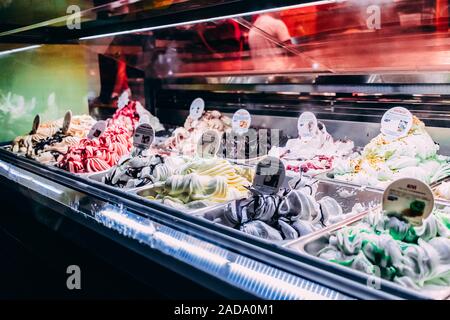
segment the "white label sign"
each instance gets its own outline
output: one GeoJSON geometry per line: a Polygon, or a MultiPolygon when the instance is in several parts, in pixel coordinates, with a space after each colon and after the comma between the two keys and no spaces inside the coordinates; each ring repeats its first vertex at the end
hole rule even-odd
{"type": "Polygon", "coordinates": [[[128,91],[124,91],[119,97],[118,102],[118,109],[121,109],[128,105],[129,101],[130,103],[129,95],[128,91]]]}
{"type": "Polygon", "coordinates": [[[299,137],[304,140],[310,140],[315,137],[316,133],[317,133],[318,123],[316,116],[311,112],[305,112],[300,115],[300,116],[298,120],[298,129],[299,137]]]}
{"type": "Polygon", "coordinates": [[[71,111],[67,111],[64,117],[62,129],[63,134],[66,134],[68,131],[71,123],[72,117],[72,113],[71,111]]]}
{"type": "Polygon", "coordinates": [[[133,138],[133,144],[136,148],[143,149],[149,149],[153,142],[155,138],[155,135],[153,127],[149,124],[147,123],[143,123],[138,126],[135,131],[133,138]]]}
{"type": "Polygon", "coordinates": [[[382,207],[385,214],[397,216],[406,220],[410,223],[415,226],[421,225],[424,219],[426,219],[431,213],[434,207],[434,197],[432,191],[429,186],[420,180],[408,178],[404,178],[395,181],[388,186],[383,195],[382,207]]]}
{"type": "Polygon", "coordinates": [[[35,134],[37,131],[39,127],[40,123],[40,118],[39,114],[37,114],[34,119],[33,122],[32,126],[32,130],[31,130],[30,134],[35,134]]]}
{"type": "Polygon", "coordinates": [[[107,122],[102,120],[101,121],[97,121],[92,127],[89,132],[87,136],[87,138],[91,140],[95,138],[98,138],[103,134],[107,127],[107,122]]]}
{"type": "Polygon", "coordinates": [[[405,108],[401,107],[394,107],[386,112],[383,116],[381,122],[381,132],[389,139],[394,139],[403,137],[407,135],[412,126],[413,122],[413,117],[410,111],[405,108]]]}
{"type": "Polygon", "coordinates": [[[219,133],[215,130],[208,130],[204,132],[203,132],[198,142],[197,151],[198,156],[203,158],[207,158],[214,157],[216,156],[219,150],[220,146],[220,137],[219,133]]]}
{"type": "Polygon", "coordinates": [[[270,156],[265,158],[258,163],[256,168],[256,172],[253,183],[253,187],[258,191],[265,194],[274,194],[278,192],[284,181],[286,176],[285,167],[283,163],[280,159],[270,156]]]}
{"type": "Polygon", "coordinates": [[[201,98],[197,98],[191,103],[189,116],[194,120],[196,120],[200,119],[203,114],[205,107],[205,101],[201,98]]]}
{"type": "Polygon", "coordinates": [[[244,134],[247,132],[251,125],[251,117],[250,113],[246,110],[244,109],[240,109],[234,113],[232,120],[232,127],[233,131],[239,134],[244,134]]]}

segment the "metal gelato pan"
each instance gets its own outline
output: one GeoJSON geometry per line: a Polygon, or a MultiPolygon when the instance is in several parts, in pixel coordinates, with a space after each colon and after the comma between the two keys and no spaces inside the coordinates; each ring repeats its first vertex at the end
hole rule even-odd
{"type": "Polygon", "coordinates": [[[110,169],[104,171],[93,173],[87,174],[87,176],[86,177],[90,179],[98,182],[102,182],[103,184],[103,178],[112,170],[110,169]]]}
{"type": "MultiPolygon", "coordinates": [[[[339,182],[328,182],[316,180],[312,180],[311,184],[314,185],[313,188],[317,188],[316,193],[316,200],[319,200],[326,196],[333,197],[341,206],[344,213],[342,220],[336,224],[339,225],[344,221],[367,214],[370,209],[378,207],[381,203],[382,199],[382,193],[375,191],[371,191],[364,189],[352,187],[340,184],[339,182]],[[354,207],[358,204],[362,205],[360,209],[356,211],[353,211],[354,207]]],[[[236,201],[229,202],[231,203],[226,204],[224,209],[219,211],[210,211],[206,210],[203,215],[206,219],[214,222],[237,230],[234,225],[232,225],[224,215],[232,210],[232,207],[236,205],[236,201]]],[[[301,237],[295,240],[271,241],[267,240],[244,233],[250,237],[256,238],[262,241],[273,243],[283,246],[287,246],[291,243],[303,238],[301,237]]],[[[326,228],[331,228],[335,225],[333,225],[326,228]]]]}
{"type": "Polygon", "coordinates": [[[243,166],[248,166],[253,167],[257,165],[260,161],[267,157],[267,155],[263,156],[261,156],[254,158],[237,159],[231,158],[227,158],[223,157],[223,159],[224,159],[231,163],[243,166]]]}
{"type": "Polygon", "coordinates": [[[383,193],[384,192],[384,188],[362,185],[347,181],[334,178],[334,175],[331,170],[327,172],[323,172],[315,176],[316,179],[329,182],[336,182],[345,185],[357,188],[361,188],[374,191],[383,193]]]}
{"type": "MultiPolygon", "coordinates": [[[[306,253],[316,257],[318,257],[318,253],[329,244],[330,237],[338,231],[347,227],[354,225],[363,219],[370,211],[362,213],[333,226],[328,227],[313,233],[307,236],[290,242],[286,247],[292,250],[306,253]]],[[[446,287],[442,286],[442,287],[425,288],[417,291],[421,294],[436,300],[442,300],[450,298],[450,287],[446,287]]],[[[355,273],[361,274],[366,276],[368,282],[373,275],[370,275],[358,270],[336,264],[327,260],[323,259],[324,262],[349,270],[355,273]]],[[[397,287],[401,290],[413,290],[389,280],[380,278],[381,280],[389,283],[397,287]]],[[[381,210],[379,208],[372,210],[381,210]]]]}
{"type": "MultiPolygon", "coordinates": [[[[359,185],[348,181],[345,181],[333,178],[331,172],[325,172],[323,173],[319,173],[321,174],[315,176],[315,178],[323,181],[332,182],[338,182],[344,185],[345,185],[362,188],[369,190],[377,191],[383,193],[385,189],[384,188],[376,187],[372,187],[359,185]]],[[[437,188],[442,184],[445,182],[449,182],[450,180],[450,176],[444,178],[434,182],[429,185],[435,195],[435,199],[439,201],[444,202],[450,205],[450,199],[447,199],[443,198],[436,193],[437,188]]]]}
{"type": "Polygon", "coordinates": [[[99,178],[94,178],[97,177],[102,177],[106,175],[106,173],[111,169],[107,169],[107,170],[97,172],[89,173],[74,173],[75,175],[88,179],[92,179],[96,181],[102,182],[103,181],[99,178]],[[101,180],[98,180],[99,179],[101,180]]]}
{"type": "MultiPolygon", "coordinates": [[[[224,214],[224,210],[226,210],[228,203],[222,203],[218,204],[215,204],[211,206],[195,209],[186,210],[185,208],[181,209],[174,207],[174,209],[178,209],[188,214],[198,216],[204,217],[206,213],[208,213],[219,216],[224,214]]],[[[156,200],[147,199],[147,197],[156,197],[157,193],[153,184],[152,185],[148,185],[140,188],[132,189],[127,190],[128,192],[133,193],[143,198],[147,201],[161,203],[156,200]]]]}

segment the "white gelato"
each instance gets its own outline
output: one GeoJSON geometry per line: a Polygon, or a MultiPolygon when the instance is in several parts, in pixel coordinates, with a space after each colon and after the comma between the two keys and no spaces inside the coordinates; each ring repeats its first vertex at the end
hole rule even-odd
{"type": "Polygon", "coordinates": [[[431,183],[449,175],[450,175],[450,165],[447,157],[437,155],[439,147],[432,139],[425,129],[425,124],[415,117],[414,118],[413,126],[406,137],[389,140],[382,134],[374,138],[370,143],[366,145],[360,157],[348,160],[342,160],[336,163],[334,170],[335,178],[359,184],[384,188],[391,182],[397,179],[406,177],[419,179],[427,183],[431,183]]]}
{"type": "Polygon", "coordinates": [[[445,199],[450,200],[450,182],[444,182],[437,187],[435,192],[438,197],[445,199]]]}
{"type": "Polygon", "coordinates": [[[164,143],[164,147],[184,155],[192,156],[196,154],[197,148],[197,144],[202,135],[206,130],[211,129],[218,131],[219,133],[223,133],[231,129],[231,119],[228,117],[223,115],[218,111],[206,111],[199,120],[194,120],[189,116],[185,122],[184,127],[180,127],[175,130],[170,138],[167,139],[164,143]]]}
{"type": "Polygon", "coordinates": [[[297,171],[301,170],[310,174],[314,174],[319,173],[334,167],[334,162],[350,156],[354,149],[354,145],[353,141],[334,140],[332,136],[327,131],[325,126],[320,122],[315,135],[311,140],[302,139],[301,137],[294,139],[289,139],[285,147],[274,147],[270,150],[269,155],[283,159],[286,164],[287,170],[297,171]]]}

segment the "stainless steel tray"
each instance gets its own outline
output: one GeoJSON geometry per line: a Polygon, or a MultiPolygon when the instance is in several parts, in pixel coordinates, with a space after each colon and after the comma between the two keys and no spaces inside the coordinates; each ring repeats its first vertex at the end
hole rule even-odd
{"type": "Polygon", "coordinates": [[[253,167],[257,165],[260,161],[267,157],[267,155],[263,156],[262,156],[254,158],[244,159],[239,159],[227,158],[221,157],[231,163],[243,166],[248,166],[253,167]]]}
{"type": "Polygon", "coordinates": [[[272,244],[275,244],[279,246],[285,246],[293,240],[274,241],[268,240],[258,237],[242,232],[235,228],[223,217],[225,213],[231,210],[232,206],[235,204],[236,200],[226,203],[224,207],[219,210],[215,209],[205,211],[202,217],[212,222],[213,223],[228,227],[240,232],[244,235],[252,238],[261,241],[272,244]]]}
{"type": "MultiPolygon", "coordinates": [[[[327,169],[320,172],[315,173],[311,173],[307,172],[301,174],[306,177],[315,178],[319,176],[323,175],[332,171],[332,169],[327,169]]],[[[299,175],[301,173],[298,173],[294,171],[290,170],[286,170],[286,175],[289,177],[294,177],[299,175]]]]}
{"type": "MultiPolygon", "coordinates": [[[[208,213],[215,216],[221,216],[224,214],[224,210],[226,210],[227,206],[230,202],[226,203],[222,203],[202,208],[189,210],[180,210],[188,214],[203,217],[208,213]]],[[[156,196],[157,194],[154,189],[155,186],[153,185],[148,185],[140,188],[130,189],[125,191],[138,195],[143,198],[147,201],[161,203],[155,200],[146,199],[146,197],[151,196],[156,196]]]]}
{"type": "MultiPolygon", "coordinates": [[[[381,205],[382,195],[379,191],[370,191],[359,188],[355,188],[340,184],[339,182],[327,182],[312,179],[312,183],[317,183],[316,199],[319,200],[326,196],[332,196],[342,206],[343,212],[349,217],[344,217],[342,221],[334,225],[327,227],[326,229],[337,227],[345,221],[349,220],[354,221],[355,217],[359,217],[366,214],[371,208],[375,208],[381,205]],[[367,209],[362,212],[353,214],[351,214],[353,208],[356,203],[360,203],[367,209]]],[[[235,205],[235,201],[231,201],[221,211],[210,212],[206,211],[203,216],[207,219],[216,223],[224,225],[228,227],[233,228],[223,216],[227,212],[235,205]]],[[[248,234],[247,236],[259,239],[259,240],[276,244],[282,246],[286,246],[303,238],[303,237],[294,240],[272,241],[265,240],[248,234]]],[[[290,179],[288,176],[283,186],[286,187],[290,179]]],[[[309,237],[311,234],[304,237],[309,237]]]]}
{"type": "Polygon", "coordinates": [[[12,145],[4,145],[0,147],[2,149],[7,150],[5,151],[10,151],[10,150],[12,147],[12,145]]]}
{"type": "Polygon", "coordinates": [[[102,182],[103,184],[103,179],[112,169],[111,167],[110,169],[103,171],[94,173],[86,174],[89,179],[99,182],[102,182]]]}
{"type": "MultiPolygon", "coordinates": [[[[356,215],[353,217],[333,226],[328,227],[302,238],[290,242],[286,247],[295,251],[300,251],[313,256],[317,257],[319,251],[321,250],[329,244],[329,239],[332,234],[339,230],[352,225],[362,220],[371,211],[368,211],[361,214],[356,215]]],[[[420,293],[436,300],[444,300],[450,297],[450,287],[434,288],[428,288],[419,290],[420,293]]],[[[366,275],[365,273],[348,267],[340,266],[349,269],[356,273],[366,275]]],[[[383,279],[399,287],[401,287],[398,283],[383,279]]],[[[379,207],[372,210],[381,210],[381,208],[379,207]]],[[[327,263],[333,263],[328,261],[327,261],[327,263]]]]}
{"type": "MultiPolygon", "coordinates": [[[[104,175],[111,169],[107,169],[107,170],[97,172],[89,173],[72,173],[74,174],[81,177],[88,179],[89,177],[89,179],[93,176],[100,175],[104,175]]],[[[102,182],[101,180],[94,179],[94,180],[102,182]]]]}
{"type": "Polygon", "coordinates": [[[305,252],[314,256],[317,256],[317,253],[327,245],[329,237],[335,232],[343,228],[359,221],[363,219],[372,210],[379,210],[380,206],[376,207],[355,215],[336,224],[322,229],[310,234],[306,236],[292,241],[285,246],[293,250],[305,252]]]}
{"type": "Polygon", "coordinates": [[[384,188],[370,186],[366,186],[354,183],[347,181],[331,178],[328,175],[333,171],[331,170],[329,171],[320,173],[313,178],[315,178],[322,181],[332,182],[341,183],[339,184],[350,186],[356,188],[360,188],[377,192],[381,192],[382,193],[384,192],[384,188]]]}
{"type": "Polygon", "coordinates": [[[317,188],[316,199],[319,200],[326,196],[331,196],[342,206],[343,212],[350,213],[355,205],[358,203],[362,204],[367,209],[376,207],[381,204],[383,194],[380,190],[358,186],[349,185],[336,181],[326,181],[315,178],[314,178],[317,182],[317,188]]]}
{"type": "MultiPolygon", "coordinates": [[[[104,171],[91,174],[87,176],[87,178],[101,183],[104,183],[103,179],[112,171],[114,167],[111,167],[113,168],[104,171]]],[[[132,191],[139,188],[122,188],[116,187],[116,188],[124,191],[125,192],[126,192],[132,191]]],[[[148,184],[144,186],[141,188],[150,186],[152,184],[148,184]]]]}
{"type": "MultiPolygon", "coordinates": [[[[314,178],[322,181],[333,182],[338,182],[344,185],[346,185],[358,188],[365,188],[365,189],[383,193],[385,189],[383,188],[368,186],[364,186],[360,185],[350,182],[337,179],[331,178],[327,175],[331,171],[327,172],[321,173],[315,176],[314,177],[314,178]]],[[[435,199],[440,202],[450,205],[450,199],[445,199],[440,197],[436,194],[436,190],[442,183],[450,181],[450,176],[449,175],[448,177],[441,179],[430,184],[430,187],[435,195],[435,199]]]]}

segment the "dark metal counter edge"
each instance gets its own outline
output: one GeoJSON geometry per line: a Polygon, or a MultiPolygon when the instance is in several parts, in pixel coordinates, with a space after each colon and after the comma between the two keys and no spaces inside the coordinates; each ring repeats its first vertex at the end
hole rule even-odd
{"type": "MultiPolygon", "coordinates": [[[[78,224],[83,228],[87,228],[148,259],[198,284],[227,298],[232,299],[254,300],[258,298],[241,289],[238,288],[216,277],[210,275],[198,269],[154,249],[131,238],[123,236],[114,230],[104,226],[83,213],[79,212],[68,207],[49,198],[39,200],[40,204],[56,211],[78,224]]],[[[117,256],[113,256],[103,253],[105,251],[93,249],[98,245],[92,242],[90,250],[94,252],[98,256],[116,266],[121,259],[117,256]]],[[[124,271],[138,279],[145,284],[149,281],[145,278],[140,278],[133,274],[133,266],[126,266],[126,268],[120,268],[124,271]]],[[[85,246],[72,237],[65,234],[63,236],[83,247],[85,246]]],[[[31,193],[35,196],[41,196],[38,192],[31,190],[27,190],[27,193],[31,193]]],[[[19,190],[26,187],[15,185],[15,189],[19,190]]],[[[61,234],[60,230],[52,230],[61,234]]]]}

